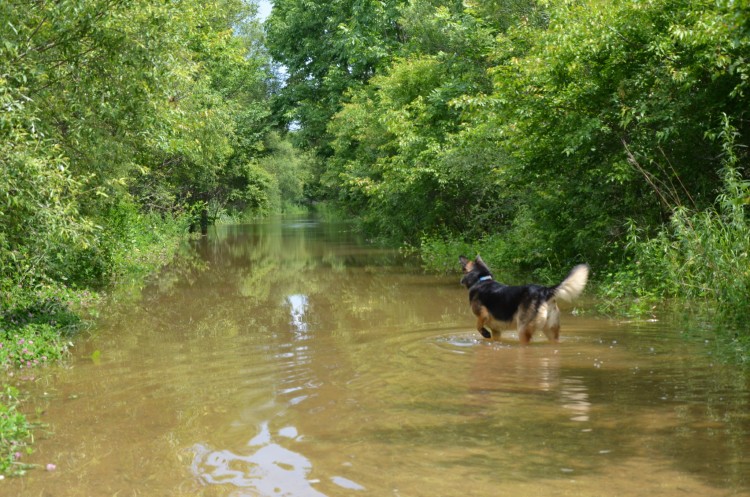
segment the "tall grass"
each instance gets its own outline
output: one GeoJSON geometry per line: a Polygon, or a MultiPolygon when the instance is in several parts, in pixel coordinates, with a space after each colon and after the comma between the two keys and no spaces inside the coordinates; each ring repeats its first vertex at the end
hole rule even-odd
{"type": "MultiPolygon", "coordinates": [[[[621,297],[637,297],[647,304],[670,298],[685,299],[696,305],[702,303],[713,308],[721,316],[733,321],[750,311],[750,223],[747,216],[750,206],[750,182],[741,174],[740,159],[735,141],[739,133],[725,120],[723,131],[719,136],[723,143],[722,188],[713,206],[704,210],[679,206],[674,207],[671,219],[654,236],[648,237],[634,223],[629,226],[628,245],[630,260],[609,276],[609,282],[601,288],[610,302],[621,297]]],[[[746,331],[739,339],[750,345],[750,337],[746,331]]]]}

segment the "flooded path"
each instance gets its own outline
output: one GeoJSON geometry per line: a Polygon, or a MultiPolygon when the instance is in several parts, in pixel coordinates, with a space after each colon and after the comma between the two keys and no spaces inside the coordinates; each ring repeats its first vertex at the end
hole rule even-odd
{"type": "Polygon", "coordinates": [[[0,496],[303,496],[457,496],[750,496],[750,383],[747,375],[712,360],[710,342],[683,339],[680,330],[660,323],[626,323],[578,316],[563,308],[561,344],[551,345],[540,339],[525,349],[516,345],[510,332],[503,343],[488,343],[478,336],[459,277],[426,275],[396,252],[363,245],[342,225],[296,220],[220,228],[196,245],[194,264],[168,271],[143,291],[137,304],[105,311],[96,330],[78,342],[68,366],[40,371],[26,408],[40,413],[50,432],[37,431],[32,463],[56,465],[56,471],[32,470],[25,478],[0,481],[0,496]]]}

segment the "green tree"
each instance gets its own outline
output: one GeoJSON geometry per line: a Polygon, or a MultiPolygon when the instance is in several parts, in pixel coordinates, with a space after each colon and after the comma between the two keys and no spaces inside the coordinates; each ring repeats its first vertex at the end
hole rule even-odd
{"type": "MultiPolygon", "coordinates": [[[[8,103],[4,160],[14,160],[4,173],[18,179],[23,173],[27,187],[7,186],[14,204],[6,207],[8,245],[13,227],[37,225],[27,220],[47,216],[51,236],[14,236],[13,243],[16,253],[37,243],[29,240],[49,240],[60,250],[34,249],[34,261],[49,260],[49,265],[33,265],[46,278],[53,274],[81,275],[85,281],[103,281],[106,267],[113,262],[111,251],[126,248],[116,239],[123,234],[110,229],[110,214],[119,226],[126,211],[137,225],[137,217],[150,211],[176,216],[192,206],[221,205],[234,195],[232,181],[246,173],[243,164],[262,152],[262,140],[268,123],[268,55],[260,49],[263,34],[250,6],[239,0],[224,0],[206,5],[197,1],[167,3],[144,0],[67,0],[59,2],[6,2],[1,6],[3,97],[8,103]],[[57,207],[38,213],[36,195],[57,188],[57,207]],[[52,231],[64,228],[66,239],[58,243],[52,231]],[[48,188],[28,185],[50,180],[48,188]]],[[[237,186],[247,195],[246,185],[237,186]]]]}
{"type": "Polygon", "coordinates": [[[275,178],[278,186],[277,198],[273,204],[277,205],[277,210],[282,210],[301,205],[308,201],[305,189],[311,178],[311,165],[314,160],[311,153],[301,151],[293,145],[292,141],[287,138],[283,138],[279,133],[269,133],[266,137],[266,146],[270,153],[260,160],[259,164],[275,178]]]}
{"type": "MultiPolygon", "coordinates": [[[[655,228],[680,204],[703,208],[711,204],[720,186],[721,144],[715,138],[721,129],[723,113],[743,122],[747,107],[745,87],[747,40],[736,19],[745,15],[738,4],[668,0],[647,3],[591,1],[575,4],[563,3],[551,5],[549,29],[520,26],[509,31],[508,40],[523,42],[499,46],[491,111],[487,116],[503,131],[503,144],[516,160],[501,172],[513,181],[507,186],[526,193],[521,200],[533,226],[523,225],[526,232],[535,234],[535,245],[553,248],[555,255],[569,260],[584,255],[591,263],[604,264],[621,254],[627,218],[655,228]],[[519,57],[516,45],[528,47],[519,57]]],[[[528,261],[537,266],[544,261],[528,261]]]]}
{"type": "Polygon", "coordinates": [[[464,109],[463,101],[492,89],[486,57],[493,41],[492,31],[460,7],[454,9],[425,2],[413,2],[403,10],[404,56],[396,58],[363,88],[351,91],[350,100],[334,118],[329,126],[334,154],[326,163],[324,183],[331,191],[339,190],[342,201],[361,215],[367,226],[376,233],[404,241],[415,242],[421,233],[460,229],[465,220],[460,215],[469,200],[463,196],[475,179],[466,176],[453,151],[464,146],[454,140],[471,117],[464,109]]]}
{"type": "Polygon", "coordinates": [[[268,51],[286,70],[285,83],[275,101],[276,111],[283,123],[299,125],[298,138],[305,148],[311,148],[324,157],[330,154],[329,144],[330,138],[326,131],[328,121],[340,109],[342,98],[348,89],[360,86],[375,74],[380,66],[392,56],[397,47],[401,33],[398,23],[398,6],[404,2],[382,2],[367,0],[349,0],[333,2],[322,0],[275,0],[271,14],[266,24],[268,51]]]}

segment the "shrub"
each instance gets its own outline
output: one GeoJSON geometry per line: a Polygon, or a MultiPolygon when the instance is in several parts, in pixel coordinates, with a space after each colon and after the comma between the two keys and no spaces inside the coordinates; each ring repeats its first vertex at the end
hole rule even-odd
{"type": "Polygon", "coordinates": [[[750,292],[750,225],[748,221],[748,207],[750,203],[750,181],[744,179],[739,171],[739,161],[734,144],[736,132],[726,119],[722,135],[724,151],[723,186],[714,207],[703,210],[690,209],[683,206],[676,207],[669,223],[662,226],[655,236],[647,237],[634,223],[629,226],[629,259],[621,270],[610,275],[610,282],[606,288],[607,295],[612,298],[630,295],[649,301],[669,297],[711,301],[726,316],[745,315],[750,307],[747,297],[750,292]]]}

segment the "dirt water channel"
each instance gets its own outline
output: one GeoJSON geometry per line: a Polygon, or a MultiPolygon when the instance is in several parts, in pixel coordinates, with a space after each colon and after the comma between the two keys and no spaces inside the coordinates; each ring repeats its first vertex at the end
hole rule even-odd
{"type": "Polygon", "coordinates": [[[193,247],[193,261],[166,272],[144,290],[135,304],[107,309],[94,332],[78,341],[68,365],[43,371],[33,384],[28,410],[38,410],[50,433],[38,431],[33,463],[57,465],[55,471],[33,470],[24,478],[0,481],[0,496],[432,496],[750,496],[750,386],[747,375],[714,359],[710,341],[683,338],[680,329],[657,322],[632,323],[578,316],[574,307],[563,308],[563,342],[552,346],[540,338],[528,348],[518,347],[511,332],[502,343],[486,343],[472,328],[474,322],[457,275],[426,275],[398,253],[361,244],[345,226],[304,220],[290,220],[219,228],[193,247]]]}

